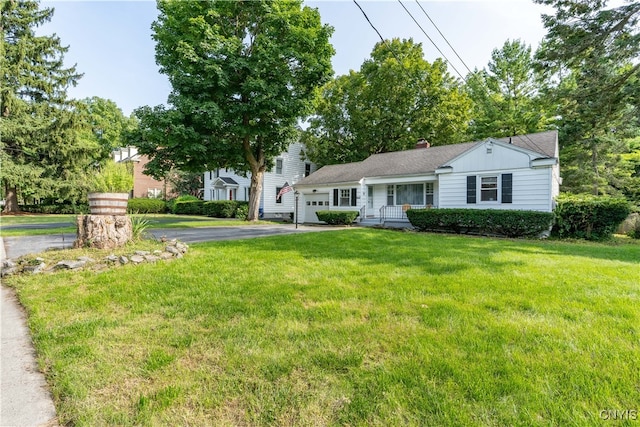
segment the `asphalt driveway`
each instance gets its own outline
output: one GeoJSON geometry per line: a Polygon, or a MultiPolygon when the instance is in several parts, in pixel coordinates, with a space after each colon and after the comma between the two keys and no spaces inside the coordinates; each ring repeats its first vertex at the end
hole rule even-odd
{"type": "MultiPolygon", "coordinates": [[[[296,228],[294,224],[266,224],[253,226],[217,227],[183,228],[151,229],[147,231],[157,239],[164,237],[168,239],[174,239],[187,243],[192,243],[225,240],[248,239],[279,235],[336,230],[336,227],[324,226],[320,225],[316,226],[300,225],[296,228]]],[[[7,259],[14,259],[24,255],[43,252],[47,250],[71,248],[76,238],[75,233],[14,237],[3,237],[7,259]]]]}

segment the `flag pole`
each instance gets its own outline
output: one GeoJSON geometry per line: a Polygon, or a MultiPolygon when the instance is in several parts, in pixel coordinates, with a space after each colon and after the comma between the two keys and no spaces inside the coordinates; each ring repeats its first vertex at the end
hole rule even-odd
{"type": "Polygon", "coordinates": [[[295,196],[295,228],[298,229],[298,204],[299,194],[300,194],[297,190],[294,192],[295,196]]]}

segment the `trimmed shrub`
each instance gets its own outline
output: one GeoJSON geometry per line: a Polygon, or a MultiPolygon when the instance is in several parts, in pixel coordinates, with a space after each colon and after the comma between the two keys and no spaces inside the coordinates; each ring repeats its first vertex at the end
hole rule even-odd
{"type": "Polygon", "coordinates": [[[358,217],[359,213],[358,211],[317,211],[316,214],[319,220],[331,225],[348,225],[352,223],[358,217]]]}
{"type": "Polygon", "coordinates": [[[208,201],[204,203],[203,210],[203,214],[210,217],[219,218],[231,218],[235,217],[236,209],[237,211],[238,202],[229,200],[218,200],[216,201],[208,201]]]}
{"type": "Polygon", "coordinates": [[[606,196],[597,196],[585,194],[577,195],[564,194],[558,197],[555,211],[556,221],[553,233],[562,238],[578,238],[590,240],[601,240],[611,238],[617,228],[627,217],[631,211],[631,206],[625,199],[606,196]]]}
{"type": "Polygon", "coordinates": [[[248,214],[249,206],[248,202],[242,202],[237,208],[235,215],[236,218],[240,220],[247,220],[248,214]]]}
{"type": "Polygon", "coordinates": [[[175,201],[174,206],[173,210],[174,214],[183,215],[204,215],[204,201],[196,199],[196,200],[175,201]]]}
{"type": "Polygon", "coordinates": [[[509,237],[534,237],[550,230],[553,224],[554,217],[553,213],[532,211],[477,209],[409,209],[406,213],[410,223],[420,231],[436,231],[453,232],[459,234],[486,234],[501,235],[509,237]]]}
{"type": "Polygon", "coordinates": [[[145,198],[133,198],[128,200],[127,213],[144,213],[155,214],[164,213],[166,210],[166,204],[163,200],[159,199],[145,198]]]}
{"type": "MultiPolygon", "coordinates": [[[[204,203],[203,210],[204,215],[217,218],[238,218],[238,211],[243,207],[244,211],[244,217],[240,219],[245,219],[248,214],[248,202],[242,201],[218,200],[220,201],[209,201],[204,203]]],[[[240,212],[241,217],[243,212],[240,212]]]]}
{"type": "Polygon", "coordinates": [[[172,213],[176,215],[175,209],[175,205],[177,202],[190,201],[199,201],[200,199],[194,196],[190,195],[182,195],[175,198],[171,199],[166,202],[167,210],[172,213]]]}
{"type": "Polygon", "coordinates": [[[88,204],[66,204],[42,204],[24,205],[20,205],[20,210],[24,212],[46,214],[89,214],[89,208],[88,204]]]}

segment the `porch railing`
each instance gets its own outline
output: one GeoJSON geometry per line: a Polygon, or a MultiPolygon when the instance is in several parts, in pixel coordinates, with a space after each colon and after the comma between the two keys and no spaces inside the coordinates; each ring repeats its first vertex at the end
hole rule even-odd
{"type": "Polygon", "coordinates": [[[383,205],[379,211],[380,223],[383,223],[388,220],[408,221],[406,214],[406,210],[411,209],[423,209],[426,207],[423,205],[383,205]]]}

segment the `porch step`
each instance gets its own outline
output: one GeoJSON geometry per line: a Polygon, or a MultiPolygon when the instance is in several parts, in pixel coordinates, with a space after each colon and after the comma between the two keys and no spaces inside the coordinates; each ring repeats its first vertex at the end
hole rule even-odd
{"type": "Polygon", "coordinates": [[[368,218],[364,218],[359,221],[359,224],[363,226],[377,226],[381,225],[379,218],[374,218],[366,217],[368,218]]]}

